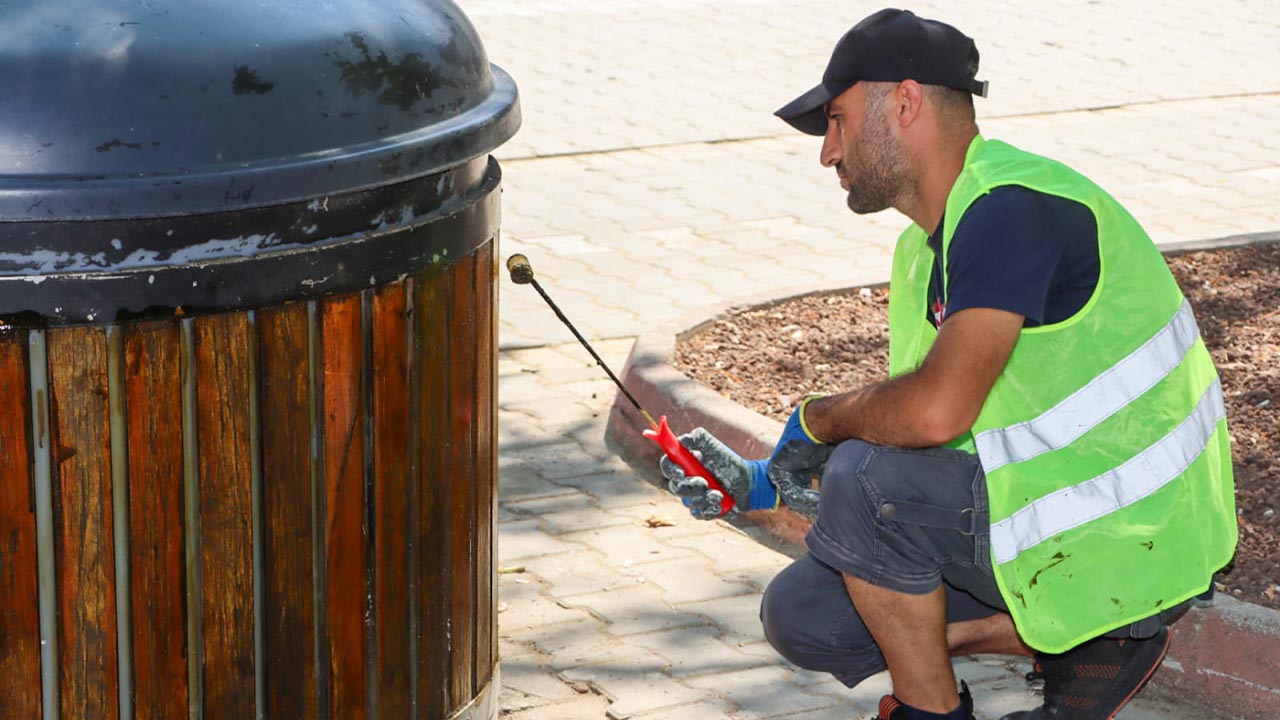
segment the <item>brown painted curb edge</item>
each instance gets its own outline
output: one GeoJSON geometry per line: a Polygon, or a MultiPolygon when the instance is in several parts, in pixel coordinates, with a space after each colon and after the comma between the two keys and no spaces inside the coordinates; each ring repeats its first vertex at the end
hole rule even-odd
{"type": "MultiPolygon", "coordinates": [[[[1219,595],[1211,608],[1193,609],[1172,627],[1173,640],[1162,670],[1153,677],[1152,683],[1163,695],[1242,720],[1277,720],[1280,716],[1280,612],[1219,595]]],[[[722,304],[688,316],[673,325],[639,336],[621,374],[622,382],[652,415],[665,414],[677,435],[702,425],[739,453],[751,458],[768,456],[784,425],[728,399],[676,370],[672,361],[676,341],[696,333],[725,315],[742,308],[767,306],[802,296],[843,292],[853,288],[836,288],[722,304]]],[[[656,465],[661,453],[656,445],[639,433],[649,426],[619,393],[609,415],[605,437],[651,482],[663,484],[656,465]]],[[[730,521],[766,531],[765,541],[771,538],[781,544],[780,549],[793,556],[804,552],[803,537],[808,521],[784,508],[776,513],[750,512],[730,521]]],[[[1194,248],[1164,247],[1165,252],[1183,252],[1279,239],[1280,233],[1269,233],[1226,241],[1197,242],[1194,248]]]]}

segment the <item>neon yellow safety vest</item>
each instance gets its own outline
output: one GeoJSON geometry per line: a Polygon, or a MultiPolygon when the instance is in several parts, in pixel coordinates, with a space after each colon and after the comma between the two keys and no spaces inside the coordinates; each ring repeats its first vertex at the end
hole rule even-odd
{"type": "MultiPolygon", "coordinates": [[[[955,227],[972,203],[997,186],[1015,185],[1080,202],[1092,211],[1097,222],[1100,270],[1094,295],[1078,313],[1061,323],[1023,329],[1007,365],[993,387],[971,431],[950,445],[976,452],[986,475],[991,521],[990,550],[997,583],[1023,640],[1040,651],[1054,653],[1172,606],[1206,590],[1214,573],[1232,558],[1237,538],[1230,450],[1221,386],[1190,309],[1161,255],[1139,224],[1105,191],[1063,164],[978,136],[970,146],[963,169],[949,194],[942,227],[943,288],[946,282],[945,260],[955,227]]],[[[917,370],[938,333],[926,318],[926,301],[934,257],[924,230],[913,224],[899,238],[893,261],[890,301],[890,376],[917,370]]]]}

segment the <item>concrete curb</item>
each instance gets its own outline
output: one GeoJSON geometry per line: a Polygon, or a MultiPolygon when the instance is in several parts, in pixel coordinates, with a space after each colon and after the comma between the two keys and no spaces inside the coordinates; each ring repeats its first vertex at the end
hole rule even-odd
{"type": "MultiPolygon", "coordinates": [[[[1173,641],[1162,672],[1155,674],[1153,686],[1179,701],[1208,708],[1244,720],[1274,720],[1280,716],[1280,612],[1219,595],[1213,607],[1193,610],[1173,626],[1173,641]]],[[[638,338],[620,376],[623,383],[654,417],[664,413],[677,434],[701,425],[746,457],[767,456],[784,426],[730,400],[678,371],[672,363],[675,343],[736,309],[771,305],[799,296],[847,291],[852,288],[833,288],[717,305],[638,338]]],[[[639,433],[648,425],[620,393],[611,409],[605,436],[634,464],[650,470],[641,475],[658,484],[662,483],[656,469],[661,450],[639,433]]],[[[809,521],[785,508],[776,513],[763,512],[745,513],[734,522],[763,529],[791,556],[804,552],[803,537],[809,521]]],[[[1237,237],[1234,242],[1212,241],[1185,248],[1164,248],[1172,253],[1242,244],[1237,237]]],[[[1275,240],[1280,234],[1268,233],[1261,236],[1249,236],[1245,242],[1275,240]]]]}

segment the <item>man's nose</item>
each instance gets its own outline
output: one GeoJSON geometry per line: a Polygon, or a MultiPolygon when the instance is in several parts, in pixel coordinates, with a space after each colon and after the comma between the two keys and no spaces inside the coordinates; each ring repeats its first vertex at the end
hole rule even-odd
{"type": "Polygon", "coordinates": [[[824,138],[820,156],[820,163],[826,167],[832,167],[839,163],[842,158],[842,153],[839,140],[839,135],[837,124],[834,120],[828,120],[828,128],[824,138]]]}

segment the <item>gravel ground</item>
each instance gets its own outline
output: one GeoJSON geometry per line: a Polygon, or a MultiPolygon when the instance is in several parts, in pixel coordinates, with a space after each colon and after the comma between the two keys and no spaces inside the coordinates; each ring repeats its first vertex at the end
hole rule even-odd
{"type": "MultiPolygon", "coordinates": [[[[1192,253],[1168,257],[1169,265],[1193,306],[1204,337],[1223,379],[1231,435],[1240,525],[1240,542],[1235,560],[1219,577],[1218,589],[1262,606],[1280,608],[1280,369],[1280,243],[1192,253]]],[[[837,294],[816,295],[748,310],[718,319],[713,325],[677,344],[674,363],[687,375],[756,411],[785,422],[796,402],[807,394],[839,392],[883,379],[887,372],[887,291],[877,288],[863,288],[837,294]]]]}

